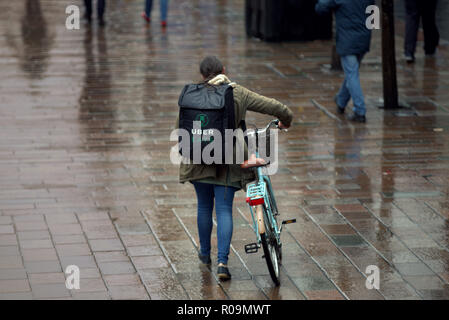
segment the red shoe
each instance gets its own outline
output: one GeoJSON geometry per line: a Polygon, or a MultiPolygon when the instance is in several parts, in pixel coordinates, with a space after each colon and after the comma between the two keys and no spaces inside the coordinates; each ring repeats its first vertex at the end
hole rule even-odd
{"type": "Polygon", "coordinates": [[[150,23],[151,20],[150,17],[147,16],[145,12],[141,12],[143,13],[141,15],[144,20],[148,23],[150,23]]]}
{"type": "Polygon", "coordinates": [[[165,27],[163,28],[167,27],[167,22],[165,21],[161,21],[161,27],[165,27]]]}

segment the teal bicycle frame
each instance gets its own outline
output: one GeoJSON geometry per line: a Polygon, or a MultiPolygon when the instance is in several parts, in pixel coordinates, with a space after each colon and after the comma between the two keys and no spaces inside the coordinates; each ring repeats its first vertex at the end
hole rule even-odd
{"type": "Polygon", "coordinates": [[[279,214],[272,185],[269,176],[263,173],[263,169],[264,165],[260,166],[257,162],[259,156],[259,150],[258,135],[267,132],[273,124],[279,129],[280,120],[272,120],[264,130],[255,130],[254,133],[248,133],[248,135],[255,135],[256,141],[256,147],[255,156],[257,165],[255,166],[257,175],[255,183],[249,185],[247,189],[247,196],[246,200],[249,205],[253,223],[252,227],[257,236],[257,243],[252,243],[245,245],[245,249],[246,253],[256,253],[261,246],[264,252],[264,256],[271,277],[276,286],[280,285],[280,265],[282,258],[282,245],[280,237],[283,225],[296,222],[296,219],[286,220],[279,225],[276,218],[279,214]]]}
{"type": "MultiPolygon", "coordinates": [[[[266,214],[263,218],[268,219],[267,223],[271,226],[271,228],[274,232],[278,244],[280,244],[280,237],[281,231],[276,222],[275,218],[275,214],[272,210],[272,208],[277,208],[272,185],[269,176],[263,174],[262,167],[257,167],[256,170],[257,178],[256,183],[250,184],[247,188],[247,196],[246,200],[249,205],[253,224],[253,229],[257,236],[257,240],[259,245],[261,243],[261,239],[258,225],[255,210],[253,210],[254,207],[261,204],[265,206],[265,210],[266,214]],[[269,196],[271,193],[272,197],[269,196]]],[[[259,158],[258,144],[257,146],[256,157],[259,158]]]]}

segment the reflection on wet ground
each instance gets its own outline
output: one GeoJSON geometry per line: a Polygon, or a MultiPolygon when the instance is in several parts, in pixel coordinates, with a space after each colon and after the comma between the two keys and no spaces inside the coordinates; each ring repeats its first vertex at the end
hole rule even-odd
{"type": "MultiPolygon", "coordinates": [[[[373,48],[362,66],[362,80],[368,104],[368,124],[354,126],[335,114],[333,98],[342,80],[342,74],[328,70],[332,42],[268,44],[245,38],[242,1],[182,1],[170,7],[169,28],[159,28],[157,7],[151,27],[146,27],[140,19],[141,1],[108,1],[106,28],[81,26],[81,30],[65,30],[65,8],[71,1],[19,1],[0,3],[0,137],[0,298],[160,299],[449,299],[449,157],[448,48],[444,44],[435,59],[426,59],[418,53],[415,66],[398,62],[400,97],[408,108],[397,111],[378,109],[382,92],[379,33],[374,33],[373,48]],[[198,264],[196,253],[198,244],[193,187],[177,183],[178,168],[169,161],[170,135],[177,112],[177,97],[184,83],[198,80],[197,64],[206,53],[221,56],[232,79],[253,90],[278,99],[290,106],[296,115],[293,128],[280,136],[280,170],[273,180],[282,217],[298,219],[283,232],[283,261],[280,288],[273,287],[261,254],[245,255],[243,245],[254,241],[243,191],[236,195],[234,218],[235,227],[229,266],[234,279],[227,283],[218,283],[214,263],[211,270],[198,264]],[[66,290],[63,270],[72,263],[81,268],[81,290],[66,290]],[[365,284],[369,264],[380,268],[380,289],[368,290],[365,284]],[[321,110],[310,101],[314,98],[321,110]]],[[[248,123],[266,123],[267,117],[248,113],[248,123]]],[[[398,56],[403,41],[398,35],[398,56]]]]}

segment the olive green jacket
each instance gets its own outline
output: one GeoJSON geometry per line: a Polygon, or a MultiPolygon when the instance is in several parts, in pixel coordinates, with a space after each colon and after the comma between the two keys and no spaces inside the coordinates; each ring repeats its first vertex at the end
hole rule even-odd
{"type": "MultiPolygon", "coordinates": [[[[245,119],[246,111],[248,110],[274,116],[281,120],[281,122],[287,126],[291,124],[293,113],[287,106],[274,99],[268,98],[253,92],[237,84],[233,83],[224,75],[220,75],[209,81],[209,84],[217,85],[228,83],[234,88],[233,90],[235,111],[235,126],[238,127],[241,121],[245,119]]],[[[254,172],[249,169],[242,169],[239,164],[226,165],[215,165],[189,164],[181,163],[179,176],[180,184],[189,181],[200,180],[215,184],[245,188],[247,184],[255,179],[254,172]]]]}

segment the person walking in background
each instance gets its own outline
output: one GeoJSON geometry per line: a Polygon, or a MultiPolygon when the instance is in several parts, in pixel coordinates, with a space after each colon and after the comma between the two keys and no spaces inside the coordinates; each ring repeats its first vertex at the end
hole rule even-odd
{"type": "Polygon", "coordinates": [[[435,15],[436,17],[437,0],[405,0],[406,18],[406,31],[404,49],[405,58],[408,63],[413,63],[415,59],[415,53],[420,22],[422,20],[424,35],[424,48],[426,56],[433,56],[439,43],[440,36],[436,24],[435,15]]]}
{"type": "MultiPolygon", "coordinates": [[[[168,0],[160,0],[160,10],[161,26],[166,28],[167,24],[168,6],[168,0]]],[[[150,23],[151,19],[151,13],[153,4],[153,0],[145,0],[145,10],[142,14],[142,16],[147,23],[150,23]]]]}
{"type": "Polygon", "coordinates": [[[354,106],[354,113],[348,116],[348,120],[362,123],[366,122],[366,111],[365,102],[360,82],[359,73],[360,65],[364,55],[370,50],[371,32],[366,26],[366,20],[368,17],[366,10],[367,6],[374,5],[375,0],[319,0],[316,5],[315,9],[318,14],[327,14],[331,12],[335,12],[336,22],[336,41],[337,53],[340,55],[343,69],[345,74],[345,78],[341,88],[335,98],[338,113],[343,114],[350,99],[352,98],[354,106]]]}
{"type": "MultiPolygon", "coordinates": [[[[104,26],[105,24],[104,18],[105,6],[105,0],[97,0],[97,14],[98,22],[100,26],[104,26]]],[[[90,24],[92,19],[92,0],[84,0],[84,2],[86,10],[85,17],[88,23],[90,24]]]]}

